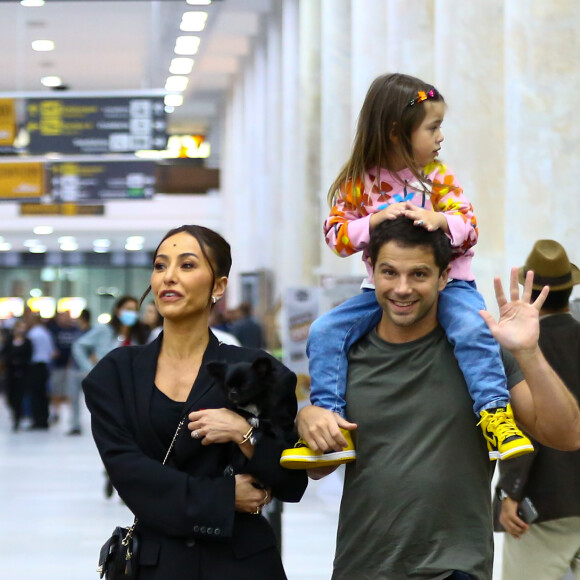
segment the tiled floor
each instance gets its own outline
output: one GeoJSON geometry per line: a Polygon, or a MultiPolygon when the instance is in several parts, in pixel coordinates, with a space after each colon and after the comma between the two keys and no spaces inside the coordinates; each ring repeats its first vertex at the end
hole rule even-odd
{"type": "MultiPolygon", "coordinates": [[[[4,401],[0,399],[0,580],[97,580],[96,565],[99,548],[115,525],[131,522],[131,515],[116,496],[109,500],[104,499],[102,466],[89,433],[87,412],[83,417],[84,433],[78,437],[66,437],[66,411],[60,423],[47,432],[27,432],[11,433],[4,401]]],[[[340,493],[340,475],[334,475],[321,481],[311,483],[301,504],[284,506],[283,521],[283,556],[289,580],[330,580],[340,493]]],[[[497,535],[496,552],[501,555],[501,535],[497,535]]],[[[497,572],[493,579],[501,580],[497,572]]]]}

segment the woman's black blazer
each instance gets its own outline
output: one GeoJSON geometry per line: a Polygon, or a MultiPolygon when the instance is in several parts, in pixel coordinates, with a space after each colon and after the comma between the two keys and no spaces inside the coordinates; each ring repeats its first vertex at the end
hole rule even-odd
{"type": "MultiPolygon", "coordinates": [[[[234,512],[234,476],[224,476],[223,472],[230,460],[231,443],[205,446],[191,437],[186,422],[177,439],[172,453],[166,464],[161,465],[167,449],[151,426],[151,404],[158,356],[164,334],[148,345],[118,348],[112,351],[99,362],[82,383],[86,400],[91,415],[93,436],[110,478],[118,493],[138,519],[138,529],[141,542],[139,579],[188,580],[227,580],[230,575],[237,580],[276,580],[285,578],[272,529],[263,516],[234,512]]],[[[272,490],[273,495],[282,501],[299,502],[307,485],[306,472],[286,470],[279,465],[280,452],[295,441],[293,433],[296,411],[295,374],[272,358],[278,376],[277,387],[280,391],[280,403],[276,406],[275,419],[285,436],[263,435],[256,444],[254,455],[246,469],[272,490]]],[[[183,417],[193,410],[227,407],[224,391],[206,371],[205,363],[215,360],[229,362],[252,361],[265,351],[221,344],[212,333],[203,359],[201,368],[184,408],[183,417]]]]}

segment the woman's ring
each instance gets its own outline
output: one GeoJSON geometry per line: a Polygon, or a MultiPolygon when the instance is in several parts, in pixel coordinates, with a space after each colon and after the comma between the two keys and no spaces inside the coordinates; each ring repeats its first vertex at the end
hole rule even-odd
{"type": "Polygon", "coordinates": [[[198,439],[199,437],[199,435],[198,430],[194,430],[192,433],[192,437],[195,439],[198,439]]]}
{"type": "Polygon", "coordinates": [[[422,226],[424,223],[424,221],[422,220],[418,220],[417,223],[418,226],[422,226]]]}

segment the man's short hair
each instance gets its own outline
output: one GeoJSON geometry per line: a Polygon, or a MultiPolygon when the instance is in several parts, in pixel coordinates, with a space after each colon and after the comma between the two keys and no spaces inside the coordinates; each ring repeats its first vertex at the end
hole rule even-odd
{"type": "MultiPolygon", "coordinates": [[[[573,288],[572,287],[562,290],[550,290],[550,291],[542,307],[543,310],[550,311],[558,311],[569,307],[569,301],[573,288]]],[[[531,300],[535,301],[541,292],[541,290],[532,289],[531,300]]]]}
{"type": "Polygon", "coordinates": [[[389,242],[393,241],[404,247],[412,247],[421,246],[431,248],[435,263],[438,267],[440,275],[447,268],[451,259],[451,249],[450,240],[441,229],[430,232],[420,226],[413,225],[413,220],[406,217],[401,216],[393,220],[385,220],[373,228],[367,248],[373,269],[381,248],[389,242]]]}

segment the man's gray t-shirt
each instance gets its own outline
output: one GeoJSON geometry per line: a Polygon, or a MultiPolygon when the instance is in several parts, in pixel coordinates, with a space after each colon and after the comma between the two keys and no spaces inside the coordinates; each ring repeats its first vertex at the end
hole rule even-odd
{"type": "MultiPolygon", "coordinates": [[[[438,327],[425,337],[409,343],[395,344],[384,342],[374,330],[352,347],[349,356],[348,385],[346,395],[348,419],[359,424],[353,435],[358,459],[347,466],[340,514],[333,580],[398,580],[409,579],[434,580],[453,570],[462,570],[480,580],[491,579],[493,544],[490,484],[493,471],[484,439],[472,409],[473,405],[462,374],[443,330],[438,327]]],[[[524,379],[513,357],[507,355],[504,359],[510,388],[524,379]]]]}

